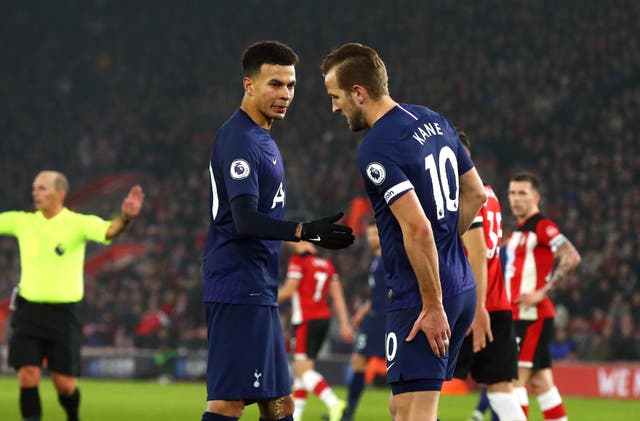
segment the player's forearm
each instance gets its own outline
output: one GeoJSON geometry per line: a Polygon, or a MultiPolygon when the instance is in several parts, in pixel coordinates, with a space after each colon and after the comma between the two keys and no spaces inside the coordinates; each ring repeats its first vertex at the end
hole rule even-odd
{"type": "Polygon", "coordinates": [[[115,238],[125,231],[128,226],[132,220],[123,215],[121,215],[112,220],[106,234],[106,239],[109,240],[115,238]]]}
{"type": "Polygon", "coordinates": [[[555,254],[556,258],[558,259],[558,263],[554,271],[550,280],[550,287],[557,282],[563,279],[580,264],[581,258],[578,252],[570,241],[567,241],[559,247],[555,254]]]}
{"type": "Polygon", "coordinates": [[[469,230],[461,237],[464,245],[467,251],[467,257],[476,281],[477,295],[477,307],[484,307],[486,302],[487,284],[487,250],[484,238],[482,226],[469,230]]]}
{"type": "Polygon", "coordinates": [[[299,282],[297,279],[291,278],[287,278],[284,284],[278,290],[278,304],[289,300],[292,296],[296,289],[299,282]]]}
{"type": "Polygon", "coordinates": [[[439,267],[437,251],[431,229],[422,231],[418,230],[411,232],[403,232],[404,243],[408,258],[415,273],[418,281],[422,301],[424,309],[442,306],[442,290],[439,277],[439,267]]]}
{"type": "Polygon", "coordinates": [[[330,293],[335,314],[341,327],[349,326],[348,312],[344,295],[342,287],[339,281],[333,280],[330,285],[330,293]]]}
{"type": "Polygon", "coordinates": [[[458,231],[461,236],[466,232],[480,209],[487,199],[485,190],[475,168],[472,168],[460,177],[459,223],[458,224],[458,231]]]}
{"type": "Polygon", "coordinates": [[[231,201],[231,208],[234,226],[238,235],[242,237],[249,237],[270,240],[299,241],[299,236],[296,238],[296,233],[299,226],[299,222],[281,220],[273,218],[257,210],[257,197],[249,195],[243,195],[235,198],[231,201]]]}

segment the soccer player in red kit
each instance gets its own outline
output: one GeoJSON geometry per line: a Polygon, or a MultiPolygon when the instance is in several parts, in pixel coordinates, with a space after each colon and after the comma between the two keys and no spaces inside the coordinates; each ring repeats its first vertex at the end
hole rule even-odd
{"type": "MultiPolygon", "coordinates": [[[[464,380],[470,372],[474,380],[487,386],[487,396],[493,410],[501,421],[525,421],[526,417],[514,392],[512,382],[517,376],[518,371],[517,364],[518,352],[513,327],[511,305],[507,292],[499,255],[499,250],[502,243],[502,223],[501,206],[495,193],[490,185],[484,184],[487,200],[481,209],[468,230],[462,237],[469,261],[477,283],[477,300],[476,311],[471,328],[472,333],[465,338],[453,376],[464,380]]],[[[462,130],[457,129],[457,133],[468,152],[470,152],[470,140],[462,130]]],[[[483,419],[482,414],[474,414],[474,419],[483,419]]]]}
{"type": "Polygon", "coordinates": [[[528,398],[525,386],[528,382],[532,392],[536,395],[545,420],[566,421],[567,416],[560,394],[554,384],[551,368],[551,357],[549,347],[553,334],[554,307],[548,293],[555,283],[562,279],[578,265],[581,259],[579,254],[571,242],[563,235],[554,222],[540,213],[540,181],[536,175],[529,173],[519,173],[510,180],[508,196],[512,213],[517,219],[518,225],[509,238],[506,246],[507,258],[505,268],[505,276],[511,295],[513,316],[520,348],[518,366],[518,379],[515,384],[515,390],[525,413],[528,413],[528,398]]]}
{"type": "Polygon", "coordinates": [[[348,319],[348,314],[341,284],[333,263],[328,259],[317,256],[315,246],[307,242],[299,242],[291,245],[294,252],[289,261],[286,280],[278,293],[278,301],[282,302],[291,299],[292,305],[292,323],[295,332],[294,365],[295,376],[293,390],[295,408],[294,413],[294,421],[301,421],[308,392],[312,392],[320,398],[329,410],[329,421],[339,421],[346,406],[345,402],[337,397],[322,375],[314,369],[314,362],[328,333],[331,319],[331,310],[327,302],[327,295],[331,296],[333,307],[339,323],[341,336],[344,341],[349,342],[353,339],[353,331],[348,319]]]}

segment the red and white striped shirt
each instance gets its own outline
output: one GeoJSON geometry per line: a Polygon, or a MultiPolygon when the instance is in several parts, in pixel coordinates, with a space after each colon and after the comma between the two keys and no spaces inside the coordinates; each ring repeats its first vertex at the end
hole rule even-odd
{"type": "Polygon", "coordinates": [[[520,294],[533,292],[543,287],[550,279],[555,259],[554,252],[567,241],[566,237],[560,232],[557,225],[552,221],[539,213],[518,224],[517,229],[511,234],[506,245],[507,258],[505,268],[505,276],[510,293],[514,320],[533,320],[554,317],[554,307],[548,295],[535,306],[528,307],[514,303],[520,294]]]}
{"type": "Polygon", "coordinates": [[[331,311],[327,302],[327,296],[329,285],[332,280],[337,279],[337,275],[333,263],[327,259],[316,256],[312,254],[292,255],[288,265],[287,278],[300,279],[297,289],[292,296],[292,324],[297,325],[311,320],[328,319],[331,317],[331,311]]]}
{"type": "Polygon", "coordinates": [[[502,244],[502,234],[503,236],[501,209],[497,196],[490,185],[485,184],[484,188],[487,195],[487,200],[472,223],[471,227],[482,225],[484,238],[487,249],[487,288],[485,305],[488,312],[511,310],[511,304],[508,296],[500,260],[499,250],[502,244]]]}

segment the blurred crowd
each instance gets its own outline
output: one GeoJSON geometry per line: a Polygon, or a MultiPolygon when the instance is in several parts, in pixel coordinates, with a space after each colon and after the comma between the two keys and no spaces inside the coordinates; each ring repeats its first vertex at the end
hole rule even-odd
{"type": "MultiPolygon", "coordinates": [[[[167,349],[205,347],[206,339],[200,281],[200,265],[208,224],[208,155],[216,128],[233,113],[242,96],[240,56],[247,44],[262,39],[277,39],[291,45],[301,56],[295,100],[285,121],[275,123],[273,133],[283,153],[287,179],[287,207],[290,218],[309,218],[352,208],[352,199],[364,196],[355,158],[359,134],[349,133],[343,118],[332,114],[318,66],[325,53],[345,42],[361,42],[377,48],[388,66],[391,94],[397,101],[424,104],[442,113],[471,136],[474,163],[502,200],[506,236],[514,226],[505,192],[509,176],[522,169],[538,173],[544,182],[542,211],[556,222],[584,257],[578,270],[552,292],[558,309],[554,357],[604,361],[640,359],[640,183],[640,40],[637,36],[640,3],[630,0],[605,3],[595,0],[560,2],[463,2],[440,0],[419,3],[386,1],[301,3],[289,8],[286,1],[194,2],[187,5],[164,1],[127,2],[92,0],[72,10],[54,2],[36,5],[13,4],[0,19],[3,59],[0,82],[0,210],[31,209],[31,181],[40,168],[58,169],[68,175],[72,190],[108,173],[129,172],[141,173],[147,200],[143,213],[122,241],[150,244],[150,253],[120,268],[112,268],[86,280],[86,345],[167,349]]],[[[352,249],[327,255],[337,263],[352,308],[367,294],[366,275],[371,257],[361,236],[352,249]]],[[[8,294],[19,278],[18,249],[14,239],[0,238],[0,299],[8,294]]],[[[86,211],[109,218],[119,205],[119,198],[96,198],[86,211]]]]}

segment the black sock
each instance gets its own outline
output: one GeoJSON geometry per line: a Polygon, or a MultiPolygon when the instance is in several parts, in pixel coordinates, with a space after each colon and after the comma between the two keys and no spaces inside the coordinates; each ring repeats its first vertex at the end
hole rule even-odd
{"type": "Polygon", "coordinates": [[[66,412],[68,421],[78,421],[78,411],[80,400],[80,393],[78,388],[76,387],[75,391],[71,395],[67,396],[58,395],[59,402],[66,412]]]}
{"type": "Polygon", "coordinates": [[[22,387],[20,389],[20,407],[22,418],[28,420],[39,420],[41,416],[41,407],[40,398],[37,386],[28,388],[22,387]]]}

